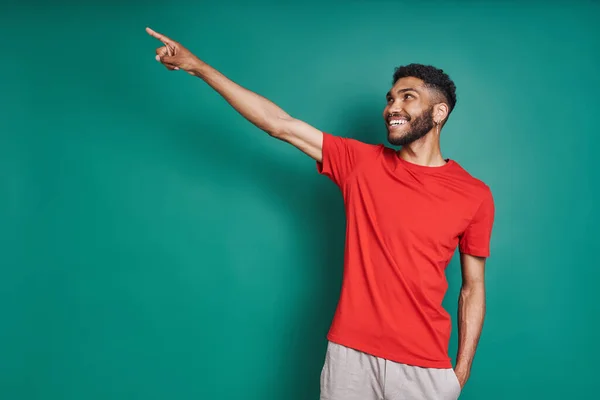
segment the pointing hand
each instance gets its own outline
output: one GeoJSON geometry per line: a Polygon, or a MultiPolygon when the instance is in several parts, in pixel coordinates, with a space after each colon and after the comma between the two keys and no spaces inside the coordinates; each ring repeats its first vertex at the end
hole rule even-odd
{"type": "Polygon", "coordinates": [[[156,49],[156,60],[162,63],[168,70],[177,70],[181,69],[189,72],[200,61],[190,51],[177,42],[147,27],[146,32],[163,43],[165,45],[156,49]]]}

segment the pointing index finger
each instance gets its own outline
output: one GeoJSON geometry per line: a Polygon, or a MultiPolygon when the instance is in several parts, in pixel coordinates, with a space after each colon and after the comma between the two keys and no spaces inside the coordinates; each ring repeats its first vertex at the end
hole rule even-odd
{"type": "Polygon", "coordinates": [[[159,40],[165,44],[172,44],[173,42],[172,40],[165,36],[155,31],[148,27],[147,26],[146,30],[148,34],[159,40]]]}

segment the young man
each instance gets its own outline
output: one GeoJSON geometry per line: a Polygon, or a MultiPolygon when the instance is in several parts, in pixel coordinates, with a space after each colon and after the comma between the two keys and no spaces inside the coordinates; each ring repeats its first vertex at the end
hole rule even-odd
{"type": "Polygon", "coordinates": [[[457,399],[468,378],[483,324],[485,309],[484,271],[494,218],[494,204],[490,188],[469,174],[456,161],[442,158],[439,141],[440,131],[456,103],[455,86],[445,72],[430,66],[413,64],[396,69],[383,114],[389,143],[402,147],[397,151],[382,144],[374,145],[325,133],[289,115],[271,101],[238,85],[198,58],[179,43],[147,28],[147,32],[165,44],[156,50],[156,58],[170,70],[182,70],[205,81],[249,121],[273,137],[293,145],[315,160],[318,172],[329,177],[341,189],[346,210],[347,225],[343,283],[338,305],[328,336],[328,347],[321,375],[321,399],[336,400],[457,399]],[[463,279],[458,308],[459,343],[456,364],[453,369],[447,353],[452,321],[441,305],[447,288],[445,269],[458,246],[463,279]]]}

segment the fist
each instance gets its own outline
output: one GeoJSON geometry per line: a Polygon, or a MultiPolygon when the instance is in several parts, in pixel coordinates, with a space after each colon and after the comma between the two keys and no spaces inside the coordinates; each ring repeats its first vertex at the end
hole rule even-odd
{"type": "Polygon", "coordinates": [[[168,70],[183,70],[189,73],[192,69],[199,61],[193,54],[179,43],[149,28],[146,28],[146,32],[163,43],[163,46],[156,48],[156,60],[162,63],[168,70]]]}

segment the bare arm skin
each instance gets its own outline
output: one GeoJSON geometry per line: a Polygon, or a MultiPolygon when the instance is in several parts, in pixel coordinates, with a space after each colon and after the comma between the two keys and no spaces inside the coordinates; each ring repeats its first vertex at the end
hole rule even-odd
{"type": "Polygon", "coordinates": [[[461,253],[460,258],[462,273],[462,286],[460,292],[458,306],[458,349],[455,370],[458,380],[463,388],[470,375],[471,368],[483,326],[486,304],[485,284],[484,280],[485,258],[477,257],[461,253]]]}
{"type": "Polygon", "coordinates": [[[322,162],[322,132],[306,123],[292,117],[271,101],[237,84],[209,65],[201,60],[179,43],[149,28],[145,28],[148,34],[160,41],[165,45],[156,49],[156,59],[162,63],[168,70],[183,70],[191,75],[202,79],[217,92],[239,113],[250,122],[273,137],[291,144],[315,160],[322,162]]]}

